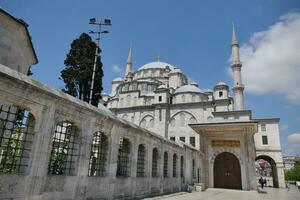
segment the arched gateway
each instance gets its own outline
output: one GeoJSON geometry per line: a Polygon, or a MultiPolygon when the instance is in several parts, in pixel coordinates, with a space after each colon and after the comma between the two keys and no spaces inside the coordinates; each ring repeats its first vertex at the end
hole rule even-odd
{"type": "Polygon", "coordinates": [[[214,187],[217,188],[239,189],[242,189],[241,178],[241,172],[239,160],[237,158],[234,154],[226,152],[223,152],[216,156],[214,163],[214,187]]]}

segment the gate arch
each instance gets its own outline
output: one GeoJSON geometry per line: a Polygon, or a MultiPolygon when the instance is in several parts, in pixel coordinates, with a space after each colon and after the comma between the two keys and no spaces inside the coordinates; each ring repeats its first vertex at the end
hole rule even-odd
{"type": "MultiPolygon", "coordinates": [[[[270,164],[271,168],[271,174],[273,183],[273,187],[278,188],[279,186],[279,182],[277,168],[275,160],[271,157],[267,155],[260,155],[255,158],[255,161],[262,160],[266,161],[270,164]]],[[[259,176],[263,176],[264,175],[258,174],[259,176]]]]}
{"type": "Polygon", "coordinates": [[[217,155],[214,161],[214,187],[217,188],[238,189],[242,189],[241,173],[241,169],[240,164],[238,158],[233,154],[228,152],[224,152],[217,155]]]}

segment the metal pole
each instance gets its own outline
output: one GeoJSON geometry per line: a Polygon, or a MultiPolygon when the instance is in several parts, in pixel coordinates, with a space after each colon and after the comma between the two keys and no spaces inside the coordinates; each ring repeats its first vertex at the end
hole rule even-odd
{"type": "Polygon", "coordinates": [[[93,91],[94,85],[95,74],[97,61],[98,52],[98,48],[100,48],[99,45],[100,38],[101,24],[101,20],[100,18],[98,26],[98,30],[96,40],[97,40],[96,44],[96,48],[94,62],[92,77],[91,88],[90,87],[89,103],[90,105],[92,102],[93,91]]]}

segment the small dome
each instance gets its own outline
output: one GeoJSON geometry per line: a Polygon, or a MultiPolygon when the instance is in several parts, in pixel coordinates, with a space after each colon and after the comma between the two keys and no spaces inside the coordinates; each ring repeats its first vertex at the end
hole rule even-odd
{"type": "Polygon", "coordinates": [[[195,93],[202,93],[202,90],[199,88],[193,85],[184,85],[182,86],[177,89],[176,88],[175,94],[178,93],[194,92],[195,93]]]}
{"type": "Polygon", "coordinates": [[[175,67],[169,64],[164,62],[157,61],[155,62],[151,62],[144,65],[137,70],[140,71],[138,70],[151,69],[166,69],[168,67],[171,69],[169,70],[174,70],[175,67]]]}
{"type": "Polygon", "coordinates": [[[220,86],[222,85],[227,86],[227,84],[221,81],[219,82],[215,85],[220,86]]]}
{"type": "Polygon", "coordinates": [[[218,90],[220,89],[223,90],[221,89],[229,90],[229,88],[227,84],[223,82],[219,81],[221,82],[218,82],[214,88],[214,90],[218,90]]]}
{"type": "Polygon", "coordinates": [[[113,79],[113,82],[122,81],[124,80],[120,77],[116,77],[118,78],[113,79]]]}
{"type": "Polygon", "coordinates": [[[182,73],[182,72],[179,68],[175,68],[169,72],[171,73],[169,74],[174,73],[182,73]]]}
{"type": "Polygon", "coordinates": [[[198,83],[196,81],[192,81],[191,80],[190,85],[194,85],[194,86],[198,87],[198,83]]]}
{"type": "Polygon", "coordinates": [[[167,86],[163,84],[159,86],[158,89],[167,89],[167,86]]]}
{"type": "Polygon", "coordinates": [[[205,93],[213,93],[213,91],[209,89],[205,90],[205,93]]]}

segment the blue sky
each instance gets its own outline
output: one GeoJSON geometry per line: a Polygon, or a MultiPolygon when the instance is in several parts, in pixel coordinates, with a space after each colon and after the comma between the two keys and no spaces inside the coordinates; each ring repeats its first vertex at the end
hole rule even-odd
{"type": "MultiPolygon", "coordinates": [[[[293,54],[295,61],[289,64],[281,60],[277,62],[279,70],[272,70],[272,67],[258,59],[257,55],[264,50],[268,41],[272,44],[272,35],[276,35],[278,30],[283,34],[289,34],[294,31],[286,31],[289,23],[295,22],[293,27],[297,27],[298,23],[291,17],[285,21],[282,18],[292,12],[299,16],[300,0],[262,0],[240,1],[236,0],[218,1],[199,1],[195,0],[183,1],[159,0],[144,1],[136,0],[129,1],[113,0],[108,1],[90,0],[81,1],[77,0],[26,1],[8,0],[0,0],[0,6],[14,16],[24,19],[29,25],[29,29],[39,61],[32,69],[34,74],[33,78],[56,88],[63,88],[63,83],[59,80],[60,70],[64,67],[63,63],[71,42],[83,32],[86,32],[92,28],[88,23],[89,18],[95,17],[111,18],[112,25],[109,29],[110,33],[101,36],[102,60],[104,67],[104,91],[109,93],[111,88],[111,82],[114,77],[123,76],[129,45],[133,43],[133,60],[135,69],[149,62],[156,60],[159,53],[161,60],[181,68],[190,79],[197,81],[200,87],[205,89],[212,88],[219,80],[231,84],[231,78],[228,72],[228,60],[230,56],[231,22],[235,22],[239,41],[244,50],[242,54],[246,61],[245,67],[247,74],[242,74],[246,77],[245,87],[249,86],[245,94],[245,100],[246,108],[253,110],[253,117],[257,118],[270,117],[280,117],[282,147],[285,154],[300,154],[300,100],[297,86],[299,79],[289,69],[282,71],[287,66],[298,66],[295,72],[300,72],[297,60],[297,55],[293,54]],[[275,81],[276,89],[269,86],[262,89],[257,87],[273,82],[281,76],[286,77],[293,76],[290,87],[279,81],[275,81]],[[256,74],[255,67],[259,66],[258,70],[263,69],[263,74],[273,71],[278,74],[271,74],[259,80],[253,80],[248,74],[256,74]],[[285,88],[287,87],[298,94],[291,97],[285,97],[290,94],[285,88]],[[282,25],[286,29],[271,29],[276,25],[282,25]],[[257,37],[263,37],[257,42],[257,37]],[[252,48],[253,52],[246,51],[252,48]],[[265,33],[260,35],[256,32],[265,33]]],[[[289,45],[285,50],[274,48],[274,55],[280,54],[289,49],[289,45]]],[[[294,41],[289,42],[294,45],[291,49],[299,46],[299,39],[295,36],[294,41]]],[[[287,56],[290,62],[292,56],[287,56]]]]}

